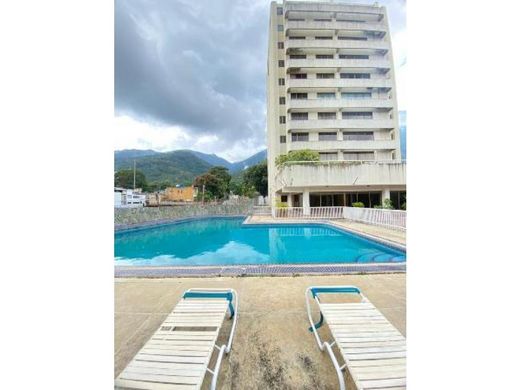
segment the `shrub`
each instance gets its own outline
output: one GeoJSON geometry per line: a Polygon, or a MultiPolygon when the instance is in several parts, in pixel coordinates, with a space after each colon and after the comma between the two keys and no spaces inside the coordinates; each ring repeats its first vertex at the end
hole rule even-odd
{"type": "Polygon", "coordinates": [[[308,149],[302,149],[304,150],[293,151],[289,151],[288,154],[283,154],[276,157],[275,162],[276,166],[279,168],[287,162],[292,161],[319,161],[319,153],[308,149]]]}
{"type": "Polygon", "coordinates": [[[287,202],[285,202],[277,201],[276,203],[276,207],[279,208],[284,208],[288,207],[288,206],[287,202]]]}
{"type": "Polygon", "coordinates": [[[352,207],[364,208],[365,207],[363,202],[354,202],[353,204],[352,202],[352,207]]]}
{"type": "Polygon", "coordinates": [[[406,202],[404,202],[401,206],[401,210],[406,210],[406,202]]]}
{"type": "Polygon", "coordinates": [[[394,209],[394,208],[393,204],[391,200],[387,198],[388,199],[384,199],[383,204],[383,209],[394,209]]]}

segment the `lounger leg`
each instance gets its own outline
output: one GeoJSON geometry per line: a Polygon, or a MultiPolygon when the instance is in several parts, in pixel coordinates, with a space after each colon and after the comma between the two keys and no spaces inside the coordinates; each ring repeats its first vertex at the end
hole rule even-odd
{"type": "Polygon", "coordinates": [[[340,390],[345,390],[346,388],[344,379],[342,371],[333,352],[331,347],[328,342],[324,342],[323,344],[329,355],[331,359],[335,369],[338,377],[339,385],[340,390]]]}
{"type": "Polygon", "coordinates": [[[212,372],[213,376],[210,389],[215,390],[217,385],[218,376],[222,359],[226,349],[226,345],[222,345],[220,348],[219,354],[217,358],[217,361],[215,365],[214,371],[212,372]]]}

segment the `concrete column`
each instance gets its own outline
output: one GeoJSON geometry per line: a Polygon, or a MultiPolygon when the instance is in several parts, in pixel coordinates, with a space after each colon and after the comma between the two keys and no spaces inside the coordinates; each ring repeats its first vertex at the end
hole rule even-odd
{"type": "Polygon", "coordinates": [[[287,197],[287,206],[289,207],[293,207],[293,196],[292,194],[288,194],[287,197]]]}
{"type": "Polygon", "coordinates": [[[303,192],[303,215],[310,215],[310,194],[308,189],[305,189],[303,192]]]}
{"type": "Polygon", "coordinates": [[[382,200],[381,198],[382,205],[385,199],[390,199],[390,189],[386,188],[384,190],[383,188],[382,195],[382,200]]]}

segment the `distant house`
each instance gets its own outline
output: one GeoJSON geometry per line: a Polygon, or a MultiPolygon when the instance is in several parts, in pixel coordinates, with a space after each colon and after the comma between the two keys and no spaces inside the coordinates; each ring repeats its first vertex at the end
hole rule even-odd
{"type": "Polygon", "coordinates": [[[185,187],[178,186],[174,187],[169,187],[165,189],[161,200],[172,202],[193,202],[197,194],[197,188],[191,186],[185,187]]]}
{"type": "Polygon", "coordinates": [[[118,187],[114,187],[114,207],[118,208],[139,207],[144,207],[146,199],[146,195],[141,193],[139,189],[134,190],[130,189],[126,189],[118,187]]]}

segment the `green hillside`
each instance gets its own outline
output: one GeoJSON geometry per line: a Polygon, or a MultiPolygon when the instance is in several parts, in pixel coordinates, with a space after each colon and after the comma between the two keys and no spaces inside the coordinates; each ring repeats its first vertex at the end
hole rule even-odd
{"type": "Polygon", "coordinates": [[[182,150],[136,157],[119,152],[115,152],[115,167],[116,171],[122,169],[132,169],[135,160],[137,169],[145,174],[148,184],[164,182],[168,182],[173,185],[178,184],[190,185],[195,177],[207,171],[212,165],[195,156],[191,151],[182,150]]]}

